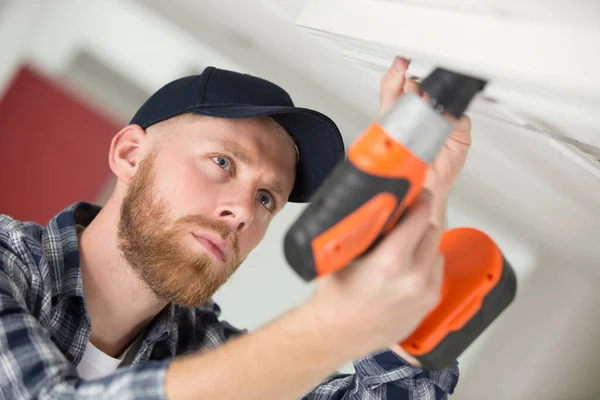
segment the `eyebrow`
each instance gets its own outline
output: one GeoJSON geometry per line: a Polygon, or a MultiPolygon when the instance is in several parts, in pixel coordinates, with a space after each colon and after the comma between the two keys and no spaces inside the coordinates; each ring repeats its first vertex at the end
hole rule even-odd
{"type": "Polygon", "coordinates": [[[278,180],[274,180],[272,183],[273,190],[283,199],[284,199],[284,201],[286,196],[284,195],[282,187],[279,181],[278,180]]]}
{"type": "MultiPolygon", "coordinates": [[[[217,141],[223,146],[225,150],[244,163],[251,166],[255,164],[255,160],[248,155],[243,149],[233,142],[226,141],[222,140],[217,141]]],[[[274,192],[276,192],[281,198],[285,200],[283,188],[279,180],[275,179],[271,183],[274,192]]]]}
{"type": "Polygon", "coordinates": [[[244,150],[234,143],[229,141],[217,140],[224,148],[228,152],[244,163],[250,165],[255,165],[255,160],[250,157],[244,150]]]}

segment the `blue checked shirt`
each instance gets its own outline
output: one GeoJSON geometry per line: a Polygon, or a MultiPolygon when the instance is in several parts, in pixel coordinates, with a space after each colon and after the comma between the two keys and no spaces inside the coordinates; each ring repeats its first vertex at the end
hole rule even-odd
{"type": "MultiPolygon", "coordinates": [[[[78,376],[76,368],[84,353],[91,327],[85,304],[79,262],[77,225],[86,226],[99,211],[99,207],[86,203],[76,203],[59,213],[44,227],[31,222],[20,222],[0,213],[0,394],[7,399],[97,399],[102,398],[164,400],[165,396],[164,378],[169,363],[175,356],[200,350],[205,351],[219,346],[233,336],[246,333],[219,319],[220,310],[217,304],[210,301],[198,308],[187,308],[171,305],[154,319],[125,365],[106,377],[85,381],[78,376]]],[[[453,392],[458,380],[458,369],[456,364],[444,371],[430,372],[406,364],[391,351],[383,351],[354,361],[355,374],[339,374],[329,377],[304,396],[305,400],[380,399],[444,399],[453,392]]]]}

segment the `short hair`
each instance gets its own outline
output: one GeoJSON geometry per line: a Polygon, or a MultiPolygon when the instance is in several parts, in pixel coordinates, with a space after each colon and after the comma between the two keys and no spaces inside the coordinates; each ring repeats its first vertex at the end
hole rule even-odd
{"type": "Polygon", "coordinates": [[[287,129],[286,129],[279,123],[276,120],[270,116],[266,116],[267,121],[275,127],[277,131],[281,134],[283,138],[289,141],[293,144],[296,154],[296,164],[298,164],[300,156],[299,148],[297,143],[293,136],[291,135],[287,129]]]}

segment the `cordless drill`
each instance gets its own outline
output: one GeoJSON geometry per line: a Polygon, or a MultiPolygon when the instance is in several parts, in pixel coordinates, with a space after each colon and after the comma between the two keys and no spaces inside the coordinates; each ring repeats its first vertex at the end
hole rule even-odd
{"type": "MultiPolygon", "coordinates": [[[[339,163],[313,196],[309,204],[289,229],[284,238],[284,251],[287,261],[299,276],[306,281],[340,270],[368,252],[405,216],[423,188],[428,168],[440,151],[452,132],[452,126],[447,118],[460,118],[476,94],[485,88],[486,81],[437,67],[421,84],[425,99],[415,93],[404,93],[392,108],[378,120],[374,121],[352,145],[345,160],[339,163]]],[[[439,245],[445,259],[444,274],[439,303],[425,318],[415,331],[401,341],[400,346],[408,353],[418,359],[425,368],[435,370],[446,368],[507,308],[516,295],[517,283],[514,270],[494,241],[485,233],[469,227],[461,227],[445,231],[439,245]]]]}

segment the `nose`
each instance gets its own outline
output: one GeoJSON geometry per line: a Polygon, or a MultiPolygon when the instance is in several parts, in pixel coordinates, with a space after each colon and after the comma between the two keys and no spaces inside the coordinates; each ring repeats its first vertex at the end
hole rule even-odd
{"type": "Polygon", "coordinates": [[[219,206],[216,212],[217,219],[227,224],[231,230],[238,233],[242,232],[248,228],[254,217],[255,207],[255,196],[246,195],[241,193],[238,193],[233,200],[228,201],[219,206]]]}

